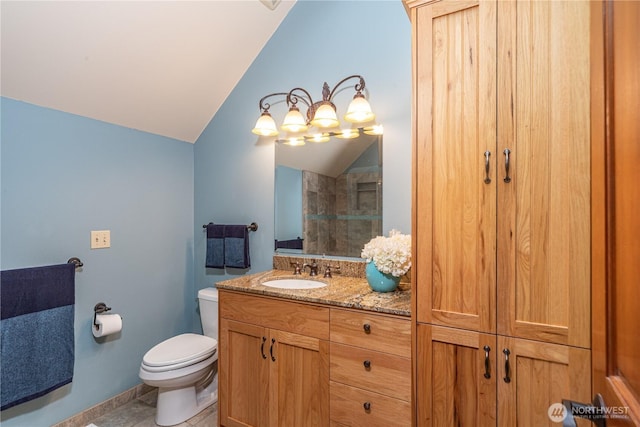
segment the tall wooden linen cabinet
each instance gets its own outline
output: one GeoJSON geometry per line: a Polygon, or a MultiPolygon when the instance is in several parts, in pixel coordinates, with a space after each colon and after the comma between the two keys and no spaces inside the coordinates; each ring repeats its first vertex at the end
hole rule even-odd
{"type": "Polygon", "coordinates": [[[413,284],[415,418],[416,426],[553,426],[548,407],[564,398],[589,403],[591,392],[590,363],[590,6],[588,1],[518,1],[406,0],[412,23],[414,99],[413,106],[414,141],[413,216],[414,261],[413,284]]]}

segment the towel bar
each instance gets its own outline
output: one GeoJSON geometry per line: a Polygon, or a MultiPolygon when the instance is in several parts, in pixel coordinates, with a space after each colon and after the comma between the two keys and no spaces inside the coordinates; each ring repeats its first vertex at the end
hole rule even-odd
{"type": "MultiPolygon", "coordinates": [[[[258,229],[258,224],[254,222],[253,222],[249,225],[247,225],[247,229],[250,231],[257,231],[258,229]]],[[[202,226],[204,230],[205,229],[207,228],[207,224],[206,224],[202,226]]],[[[211,222],[210,224],[212,224],[211,222]]]]}
{"type": "Polygon", "coordinates": [[[80,259],[76,257],[72,257],[66,262],[75,264],[75,268],[77,269],[83,267],[83,263],[80,259]]]}

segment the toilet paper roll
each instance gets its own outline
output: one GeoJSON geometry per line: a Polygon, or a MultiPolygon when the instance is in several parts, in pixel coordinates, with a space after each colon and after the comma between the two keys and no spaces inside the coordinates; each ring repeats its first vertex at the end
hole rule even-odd
{"type": "Polygon", "coordinates": [[[119,332],[122,328],[122,317],[118,314],[97,314],[95,322],[99,326],[92,325],[93,336],[98,338],[109,335],[119,332]]]}

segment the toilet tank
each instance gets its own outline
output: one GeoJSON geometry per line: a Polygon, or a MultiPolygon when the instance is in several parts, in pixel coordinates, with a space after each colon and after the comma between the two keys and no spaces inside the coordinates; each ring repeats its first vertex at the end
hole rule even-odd
{"type": "Polygon", "coordinates": [[[198,294],[200,314],[201,322],[204,335],[218,340],[218,289],[209,287],[199,290],[198,294]]]}

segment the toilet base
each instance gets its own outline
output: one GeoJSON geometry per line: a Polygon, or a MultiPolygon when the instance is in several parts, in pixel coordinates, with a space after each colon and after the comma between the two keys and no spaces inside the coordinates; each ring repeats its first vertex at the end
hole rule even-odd
{"type": "Polygon", "coordinates": [[[179,388],[158,388],[158,395],[155,421],[158,426],[172,426],[183,422],[194,416],[211,405],[217,402],[218,398],[217,381],[213,381],[206,388],[198,388],[195,386],[179,388]]]}

